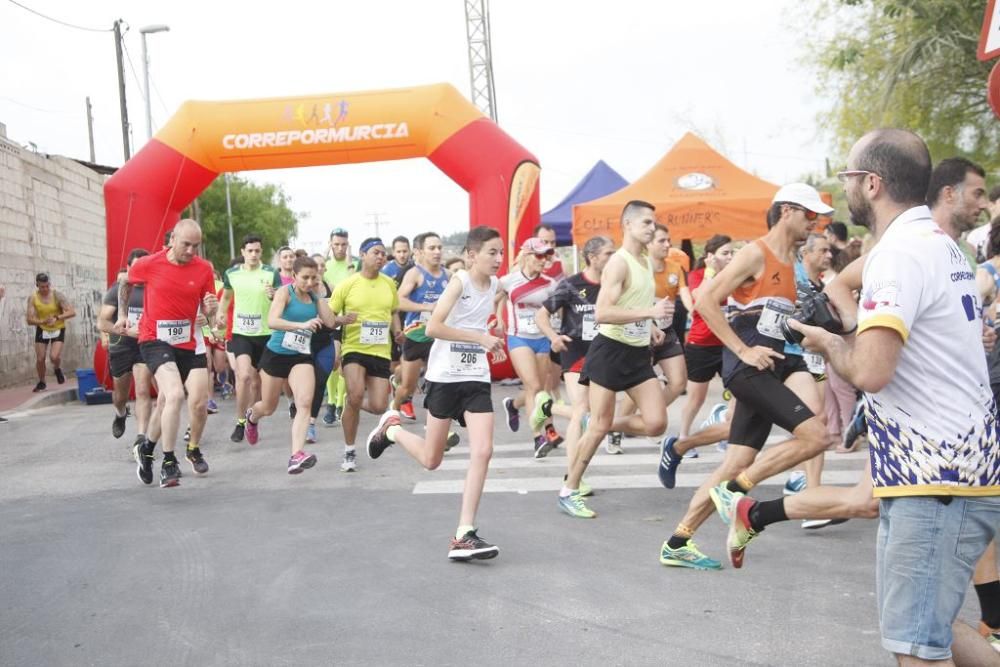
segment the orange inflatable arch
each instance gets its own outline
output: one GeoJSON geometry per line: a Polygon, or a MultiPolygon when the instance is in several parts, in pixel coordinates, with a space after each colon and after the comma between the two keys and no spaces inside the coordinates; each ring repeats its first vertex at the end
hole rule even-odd
{"type": "Polygon", "coordinates": [[[104,185],[107,220],[107,274],[111,282],[133,248],[159,249],[164,233],[175,225],[184,209],[222,172],[356,163],[426,157],[470,194],[470,226],[487,225],[499,230],[508,249],[508,263],[515,247],[539,221],[539,166],[536,158],[475,108],[449,84],[438,84],[400,89],[221,102],[187,101],[157,134],[104,185]]]}

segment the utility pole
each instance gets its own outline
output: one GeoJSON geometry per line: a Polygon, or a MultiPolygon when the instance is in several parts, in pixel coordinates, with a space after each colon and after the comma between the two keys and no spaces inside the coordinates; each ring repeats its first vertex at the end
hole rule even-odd
{"type": "Polygon", "coordinates": [[[382,213],[372,212],[367,215],[372,216],[372,220],[363,224],[374,227],[374,236],[380,238],[381,238],[380,230],[382,225],[386,225],[390,223],[384,220],[380,220],[378,216],[386,214],[382,213]]]}
{"type": "Polygon", "coordinates": [[[96,163],[93,122],[92,107],[89,95],[86,98],[86,111],[88,132],[90,163],[96,163]]]}
{"type": "Polygon", "coordinates": [[[123,66],[122,38],[121,27],[122,19],[114,21],[114,31],[117,65],[120,105],[124,157],[127,162],[131,156],[129,137],[129,127],[126,100],[125,82],[123,66]]]}

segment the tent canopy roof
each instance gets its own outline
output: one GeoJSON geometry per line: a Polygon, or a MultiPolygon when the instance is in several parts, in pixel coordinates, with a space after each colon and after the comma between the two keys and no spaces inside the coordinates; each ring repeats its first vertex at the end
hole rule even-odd
{"type": "Polygon", "coordinates": [[[566,196],[559,204],[541,216],[541,222],[552,225],[556,229],[557,245],[562,246],[568,246],[573,244],[572,231],[572,209],[573,205],[591,201],[612,193],[625,187],[629,184],[621,175],[600,159],[566,196]]]}
{"type": "Polygon", "coordinates": [[[589,238],[601,234],[610,236],[617,241],[621,240],[620,215],[626,203],[632,200],[647,201],[655,206],[657,221],[669,227],[673,239],[705,240],[716,234],[726,234],[739,239],[755,238],[766,233],[766,212],[778,187],[739,168],[694,134],[686,133],[649,171],[632,184],[600,199],[573,206],[573,235],[575,244],[582,245],[589,238]]]}

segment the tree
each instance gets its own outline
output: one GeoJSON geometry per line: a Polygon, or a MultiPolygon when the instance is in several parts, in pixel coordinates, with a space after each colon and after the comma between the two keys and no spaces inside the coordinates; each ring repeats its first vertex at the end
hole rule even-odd
{"type": "MultiPolygon", "coordinates": [[[[230,182],[234,241],[238,257],[242,237],[253,232],[261,237],[264,251],[263,262],[268,263],[276,250],[287,243],[296,232],[299,216],[288,207],[290,200],[280,186],[271,184],[259,185],[238,177],[231,177],[230,182]]],[[[198,197],[202,230],[205,256],[221,271],[230,264],[230,251],[224,177],[220,176],[198,197]]]]}
{"type": "Polygon", "coordinates": [[[977,61],[976,49],[986,2],[982,0],[818,0],[812,25],[816,27],[808,59],[817,70],[820,92],[834,101],[831,110],[820,115],[821,126],[831,133],[840,163],[855,140],[871,129],[890,126],[911,129],[924,138],[935,161],[960,153],[992,170],[1000,166],[1000,125],[987,104],[986,83],[992,64],[977,61]]]}

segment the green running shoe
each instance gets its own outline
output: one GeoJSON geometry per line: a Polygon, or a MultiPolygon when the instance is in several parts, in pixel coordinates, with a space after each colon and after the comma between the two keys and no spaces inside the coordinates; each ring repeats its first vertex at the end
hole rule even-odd
{"type": "Polygon", "coordinates": [[[720,562],[709,557],[701,552],[690,538],[685,545],[677,549],[671,549],[666,541],[662,544],[660,559],[660,563],[666,566],[681,567],[700,570],[719,570],[723,567],[720,562]]]}
{"type": "Polygon", "coordinates": [[[728,481],[724,480],[718,485],[709,490],[709,494],[714,504],[721,519],[726,525],[730,525],[730,521],[733,511],[733,509],[740,498],[744,497],[744,493],[729,491],[727,487],[728,481]]]}
{"type": "Polygon", "coordinates": [[[578,518],[594,518],[598,515],[593,511],[587,508],[579,491],[564,497],[560,495],[559,500],[559,508],[571,516],[578,518]]]}
{"type": "Polygon", "coordinates": [[[588,497],[593,496],[593,490],[591,486],[585,482],[585,480],[581,479],[578,490],[579,495],[582,497],[588,497]]]}
{"type": "Polygon", "coordinates": [[[553,403],[553,399],[549,393],[543,390],[538,392],[535,396],[534,409],[530,417],[530,427],[533,432],[541,428],[547,418],[551,417],[551,407],[553,403]]]}

